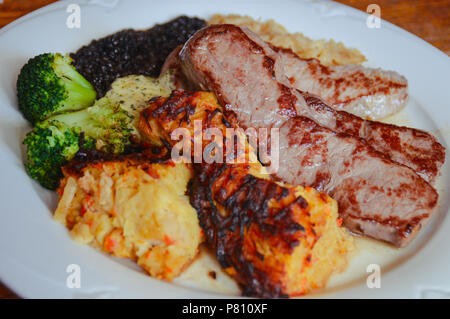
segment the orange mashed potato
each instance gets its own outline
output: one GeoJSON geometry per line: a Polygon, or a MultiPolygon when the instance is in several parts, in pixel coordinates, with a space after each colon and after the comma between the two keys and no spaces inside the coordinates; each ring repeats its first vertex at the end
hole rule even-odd
{"type": "Polygon", "coordinates": [[[176,164],[172,162],[160,164],[151,164],[146,161],[128,159],[102,162],[89,164],[78,173],[73,173],[68,169],[64,169],[64,175],[58,193],[60,194],[58,206],[54,215],[55,219],[68,228],[72,239],[82,244],[88,244],[114,256],[132,259],[152,276],[161,279],[170,280],[179,275],[197,254],[202,236],[195,209],[191,207],[188,198],[185,194],[187,185],[192,173],[190,168],[185,164],[176,164]]]}

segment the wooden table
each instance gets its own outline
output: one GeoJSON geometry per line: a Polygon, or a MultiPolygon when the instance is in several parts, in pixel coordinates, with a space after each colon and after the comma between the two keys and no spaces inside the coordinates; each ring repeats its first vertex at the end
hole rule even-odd
{"type": "MultiPolygon", "coordinates": [[[[444,52],[450,56],[450,0],[375,0],[336,0],[361,10],[366,11],[369,4],[375,3],[379,5],[381,9],[381,18],[415,34],[444,52]]],[[[29,12],[56,1],[54,0],[0,0],[4,4],[0,4],[0,28],[29,12]]],[[[17,296],[6,287],[0,283],[0,298],[16,298],[17,296]]]]}

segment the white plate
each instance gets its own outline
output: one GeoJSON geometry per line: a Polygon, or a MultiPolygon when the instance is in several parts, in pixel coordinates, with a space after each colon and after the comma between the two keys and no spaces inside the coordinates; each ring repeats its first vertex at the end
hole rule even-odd
{"type": "MultiPolygon", "coordinates": [[[[233,283],[223,276],[210,291],[203,288],[209,283],[193,283],[187,274],[172,284],[153,279],[143,274],[132,264],[102,254],[89,247],[79,245],[71,241],[65,228],[52,220],[51,213],[55,207],[56,197],[39,186],[26,175],[22,162],[23,151],[21,141],[29,127],[18,111],[15,93],[15,82],[21,66],[31,57],[44,52],[71,52],[90,41],[125,28],[147,28],[182,14],[207,18],[214,13],[239,13],[267,19],[273,18],[291,31],[300,31],[313,38],[332,38],[359,49],[369,59],[367,65],[398,71],[409,79],[411,99],[405,110],[391,121],[403,123],[433,132],[446,147],[450,144],[450,66],[449,57],[418,38],[384,21],[379,29],[369,29],[366,24],[366,14],[342,5],[326,1],[300,1],[284,0],[262,1],[181,1],[97,1],[81,1],[81,29],[66,28],[67,5],[78,1],[59,2],[32,13],[14,22],[0,31],[0,200],[1,204],[0,223],[0,279],[23,297],[114,297],[173,298],[226,297],[221,291],[233,291],[233,283]],[[78,264],[81,268],[81,288],[69,289],[66,285],[68,264],[78,264]]],[[[431,222],[410,247],[401,251],[365,240],[358,240],[359,253],[353,258],[345,274],[332,278],[328,288],[310,296],[367,298],[378,297],[450,297],[450,250],[449,246],[450,220],[446,215],[449,208],[449,164],[446,160],[438,186],[440,197],[439,208],[431,222]],[[366,268],[369,263],[381,264],[381,288],[369,289],[366,285],[366,268]]],[[[207,270],[189,269],[190,273],[207,270]]],[[[218,266],[211,259],[212,267],[218,266]]]]}

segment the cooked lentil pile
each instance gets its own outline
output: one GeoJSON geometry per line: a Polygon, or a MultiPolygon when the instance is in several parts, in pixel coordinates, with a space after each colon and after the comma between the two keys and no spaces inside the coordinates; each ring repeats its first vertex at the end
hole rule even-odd
{"type": "Polygon", "coordinates": [[[133,74],[145,75],[155,77],[159,76],[161,69],[166,58],[172,50],[183,43],[198,30],[206,26],[206,21],[196,18],[192,18],[185,16],[180,16],[166,23],[158,25],[146,30],[142,30],[126,29],[97,40],[93,40],[90,44],[82,47],[76,52],[71,54],[76,68],[95,88],[99,97],[105,96],[104,95],[114,80],[120,77],[133,74]]]}

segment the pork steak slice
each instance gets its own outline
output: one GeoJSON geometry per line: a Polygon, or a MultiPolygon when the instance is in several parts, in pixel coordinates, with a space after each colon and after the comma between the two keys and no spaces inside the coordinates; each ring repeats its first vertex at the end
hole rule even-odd
{"type": "Polygon", "coordinates": [[[334,109],[348,112],[366,119],[377,120],[397,112],[406,105],[408,97],[408,84],[406,78],[395,72],[364,67],[360,65],[325,66],[315,59],[303,59],[288,49],[272,47],[282,59],[286,75],[294,88],[320,96],[325,103],[334,109]]]}
{"type": "MultiPolygon", "coordinates": [[[[243,127],[263,128],[276,127],[280,128],[280,145],[289,145],[293,147],[280,147],[280,166],[277,176],[285,180],[304,185],[310,184],[329,192],[337,199],[346,225],[353,231],[361,233],[402,246],[406,245],[426,222],[436,206],[438,196],[435,190],[411,169],[392,160],[368,146],[358,133],[354,136],[333,131],[324,127],[327,119],[332,122],[327,125],[338,128],[335,111],[325,105],[313,100],[312,96],[292,89],[283,69],[283,64],[278,62],[278,54],[253,34],[231,25],[215,25],[197,32],[185,45],[179,55],[181,68],[187,79],[201,88],[214,91],[221,102],[243,127]],[[324,135],[328,143],[317,145],[326,150],[320,163],[335,162],[334,156],[340,156],[341,166],[322,167],[303,175],[302,171],[306,169],[304,158],[309,151],[301,140],[297,141],[291,137],[300,134],[294,127],[304,128],[312,125],[324,135]],[[374,174],[378,176],[393,175],[393,180],[386,184],[385,179],[373,178],[374,174]],[[351,165],[345,166],[345,158],[350,156],[351,165]],[[342,185],[336,186],[333,182],[341,179],[342,185]],[[330,174],[328,178],[320,178],[320,174],[330,174]],[[336,145],[347,145],[344,149],[336,148],[336,145]],[[327,112],[318,112],[325,107],[327,112]],[[305,115],[309,120],[298,115],[305,115]],[[297,154],[289,153],[296,150],[297,154]],[[346,197],[346,191],[351,197],[346,197]]],[[[345,129],[357,131],[350,122],[351,127],[345,129]]],[[[394,130],[396,126],[385,126],[394,130]]]]}
{"type": "Polygon", "coordinates": [[[407,167],[394,164],[379,153],[374,151],[364,142],[353,136],[334,132],[321,126],[305,117],[300,116],[288,120],[280,128],[280,168],[275,175],[288,183],[296,185],[308,185],[328,194],[339,203],[339,211],[345,226],[354,232],[389,242],[399,247],[406,246],[427,222],[437,203],[438,194],[429,184],[407,167]]]}
{"type": "Polygon", "coordinates": [[[332,109],[322,101],[319,97],[304,92],[300,92],[305,100],[309,107],[313,109],[315,114],[314,118],[319,124],[337,132],[353,135],[363,139],[376,150],[384,154],[392,160],[396,162],[407,166],[411,168],[419,175],[427,181],[433,184],[438,176],[439,171],[445,160],[445,148],[439,143],[435,137],[428,133],[421,130],[374,121],[366,120],[344,111],[336,111],[332,109]]]}
{"type": "Polygon", "coordinates": [[[283,60],[270,46],[249,30],[232,25],[213,25],[199,31],[190,38],[179,54],[181,68],[185,77],[202,89],[214,91],[223,105],[236,114],[240,125],[244,127],[279,127],[287,118],[303,115],[334,131],[353,135],[365,139],[373,148],[399,163],[410,167],[428,182],[434,182],[445,159],[445,149],[432,134],[415,129],[366,120],[346,112],[333,110],[316,96],[293,89],[286,75],[283,60]]]}

